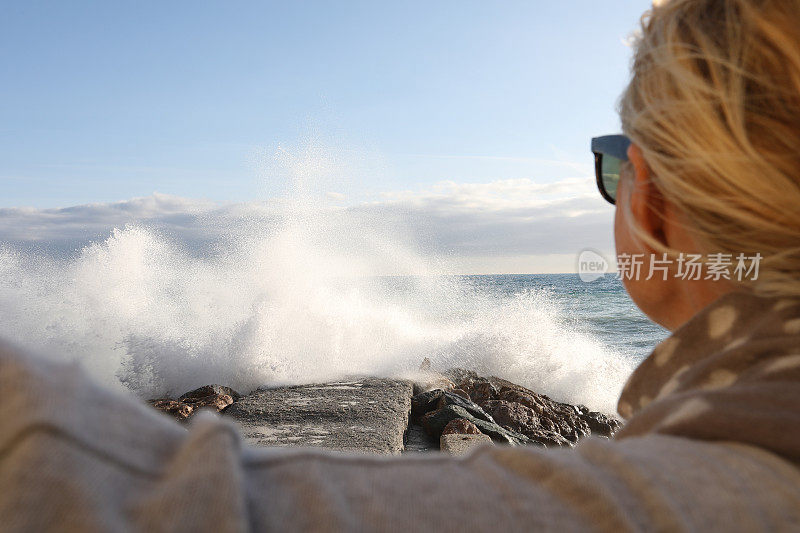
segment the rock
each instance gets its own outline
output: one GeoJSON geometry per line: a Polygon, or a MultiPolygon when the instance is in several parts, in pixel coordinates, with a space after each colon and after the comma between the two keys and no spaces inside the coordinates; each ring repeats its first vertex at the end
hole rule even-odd
{"type": "Polygon", "coordinates": [[[476,448],[483,445],[492,445],[493,441],[489,436],[480,433],[476,434],[461,434],[453,433],[451,434],[442,434],[440,441],[440,449],[448,454],[456,456],[460,455],[464,455],[470,452],[476,448]]]}
{"type": "Polygon", "coordinates": [[[477,418],[485,420],[488,422],[494,422],[491,417],[478,405],[461,395],[453,391],[447,391],[440,389],[433,389],[433,390],[417,394],[411,398],[411,413],[413,421],[418,421],[429,412],[440,409],[447,405],[457,405],[465,409],[477,418]]]}
{"type": "Polygon", "coordinates": [[[193,406],[182,402],[169,399],[155,399],[148,402],[156,409],[172,416],[179,421],[185,421],[193,414],[194,410],[193,406]]]}
{"type": "Polygon", "coordinates": [[[621,422],[613,418],[598,412],[588,412],[579,416],[587,423],[593,435],[604,437],[611,437],[621,426],[621,422]]]}
{"type": "Polygon", "coordinates": [[[198,400],[191,404],[196,410],[202,408],[209,408],[217,412],[221,412],[234,403],[232,397],[226,394],[220,395],[209,396],[198,400]]]}
{"type": "Polygon", "coordinates": [[[525,429],[534,429],[540,427],[540,419],[533,410],[526,406],[519,403],[502,400],[491,400],[485,403],[485,404],[495,422],[505,427],[522,433],[525,429]]]}
{"type": "Polygon", "coordinates": [[[500,400],[491,400],[486,404],[496,422],[507,429],[511,429],[526,436],[534,442],[546,447],[561,446],[569,447],[573,444],[558,432],[543,428],[537,415],[533,410],[519,403],[500,400]]]}
{"type": "Polygon", "coordinates": [[[496,413],[503,421],[496,420],[500,425],[521,432],[533,440],[545,444],[557,442],[563,446],[565,440],[575,444],[582,437],[592,434],[603,437],[611,437],[621,426],[621,422],[609,416],[597,412],[593,412],[583,405],[573,405],[557,401],[517,384],[495,376],[483,378],[462,369],[453,369],[449,375],[460,376],[466,378],[457,386],[464,389],[469,395],[471,400],[495,418],[496,413]],[[510,406],[504,407],[503,415],[495,412],[499,405],[496,401],[508,402],[512,404],[519,404],[531,410],[539,420],[538,428],[529,417],[531,413],[524,417],[521,411],[510,406]]]}
{"type": "Polygon", "coordinates": [[[465,399],[470,400],[469,394],[465,391],[464,390],[459,388],[454,388],[451,392],[460,396],[465,399]]]}
{"type": "Polygon", "coordinates": [[[470,435],[481,434],[481,433],[477,426],[468,420],[460,418],[458,418],[447,423],[442,432],[442,436],[450,434],[455,434],[470,435]]]}
{"type": "Polygon", "coordinates": [[[477,404],[450,391],[444,391],[437,404],[437,409],[441,409],[448,405],[455,405],[464,409],[476,418],[484,420],[491,423],[495,423],[492,417],[487,413],[477,404]]]}
{"type": "Polygon", "coordinates": [[[219,385],[206,385],[186,393],[177,400],[169,398],[149,400],[150,404],[156,409],[171,415],[180,421],[185,421],[202,408],[208,408],[218,412],[223,411],[242,396],[231,388],[219,385]]]}
{"type": "Polygon", "coordinates": [[[229,387],[218,385],[207,385],[198,388],[186,393],[179,398],[180,401],[191,406],[195,412],[203,408],[211,409],[216,412],[220,412],[224,410],[233,403],[237,399],[241,398],[241,395],[229,387]]]}
{"type": "Polygon", "coordinates": [[[475,380],[473,380],[469,394],[472,401],[481,406],[486,402],[497,399],[498,391],[496,387],[487,380],[482,378],[475,380]]]}
{"type": "Polygon", "coordinates": [[[547,407],[535,393],[526,393],[516,390],[503,388],[498,396],[498,399],[521,404],[533,410],[538,415],[542,415],[547,411],[547,407]]]}
{"type": "Polygon", "coordinates": [[[230,387],[215,384],[211,385],[206,385],[193,390],[180,396],[179,400],[188,403],[193,403],[198,400],[214,395],[218,396],[227,395],[231,397],[234,402],[238,400],[243,396],[230,387]]]}
{"type": "Polygon", "coordinates": [[[267,446],[309,446],[336,450],[368,452],[380,454],[399,454],[404,450],[413,385],[411,381],[373,378],[357,378],[352,380],[313,385],[260,389],[234,403],[222,413],[239,424],[245,439],[249,444],[267,446]]]}
{"type": "Polygon", "coordinates": [[[431,369],[431,362],[429,358],[425,357],[419,367],[419,370],[424,371],[430,371],[431,369]]]}
{"type": "Polygon", "coordinates": [[[581,418],[573,405],[556,402],[544,395],[539,395],[521,387],[509,388],[505,386],[501,388],[498,398],[508,402],[515,402],[531,409],[539,418],[541,428],[549,431],[553,431],[558,433],[569,441],[575,443],[580,438],[590,434],[589,424],[581,418]]]}
{"type": "Polygon", "coordinates": [[[444,395],[444,391],[441,389],[435,389],[417,394],[415,394],[411,399],[411,417],[413,421],[417,422],[426,414],[431,411],[436,409],[439,400],[444,395]]]}
{"type": "Polygon", "coordinates": [[[504,428],[498,424],[481,419],[475,417],[462,407],[455,405],[447,405],[441,409],[430,412],[422,418],[422,425],[430,437],[439,439],[444,429],[449,422],[455,419],[462,418],[467,420],[474,424],[481,432],[491,437],[494,441],[506,444],[515,445],[531,443],[530,439],[520,434],[504,428]]]}

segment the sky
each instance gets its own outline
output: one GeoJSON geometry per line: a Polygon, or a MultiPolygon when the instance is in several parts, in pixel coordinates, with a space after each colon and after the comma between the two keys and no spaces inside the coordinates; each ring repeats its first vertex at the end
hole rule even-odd
{"type": "Polygon", "coordinates": [[[481,265],[467,271],[517,270],[532,255],[564,255],[552,268],[561,271],[574,247],[589,246],[609,250],[612,209],[593,191],[590,137],[620,131],[615,104],[627,80],[631,49],[626,43],[649,2],[636,0],[544,2],[528,1],[350,2],[187,2],[69,2],[3,1],[0,34],[0,240],[67,240],[99,235],[130,219],[174,221],[174,210],[218,212],[236,205],[271,201],[301,186],[350,211],[408,208],[437,235],[430,240],[468,261],[480,256],[481,265]]]}

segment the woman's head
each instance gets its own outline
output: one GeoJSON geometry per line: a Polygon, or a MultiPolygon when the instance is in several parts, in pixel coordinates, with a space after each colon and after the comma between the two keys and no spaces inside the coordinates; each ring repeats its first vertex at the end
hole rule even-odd
{"type": "MultiPolygon", "coordinates": [[[[689,251],[642,227],[627,198],[619,198],[617,219],[618,246],[626,246],[626,231],[640,247],[657,252],[761,253],[759,278],[746,287],[762,293],[800,296],[800,0],[673,0],[660,3],[643,17],[641,33],[636,42],[631,82],[620,100],[622,126],[643,161],[654,213],[664,216],[664,205],[672,218],[671,223],[683,226],[690,237],[679,244],[699,248],[689,251]]],[[[629,168],[619,194],[631,194],[638,169],[629,168]]]]}

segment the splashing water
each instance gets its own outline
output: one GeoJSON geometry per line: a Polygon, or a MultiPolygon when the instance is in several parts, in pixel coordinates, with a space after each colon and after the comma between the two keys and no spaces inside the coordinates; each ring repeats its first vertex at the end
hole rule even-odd
{"type": "Polygon", "coordinates": [[[54,358],[80,361],[97,378],[107,383],[126,386],[144,398],[180,393],[204,384],[222,383],[244,391],[267,385],[316,382],[356,374],[398,376],[416,369],[425,356],[437,367],[461,366],[504,377],[560,399],[613,413],[620,387],[632,369],[631,361],[566,323],[557,303],[545,292],[528,290],[502,297],[479,291],[463,278],[438,276],[436,267],[387,221],[358,215],[357,211],[324,207],[306,199],[287,203],[280,217],[249,215],[227,220],[224,235],[199,248],[139,224],[116,229],[103,241],[92,243],[71,254],[32,253],[9,246],[0,248],[0,335],[54,358]],[[389,271],[403,276],[380,276],[389,271]]]}

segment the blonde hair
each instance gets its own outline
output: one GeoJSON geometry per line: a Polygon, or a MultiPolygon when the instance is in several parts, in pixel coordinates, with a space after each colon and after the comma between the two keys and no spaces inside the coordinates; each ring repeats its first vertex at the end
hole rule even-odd
{"type": "MultiPolygon", "coordinates": [[[[800,0],[672,0],[658,4],[642,18],[641,35],[637,36],[631,82],[621,97],[619,109],[624,132],[640,147],[655,185],[662,195],[683,213],[691,229],[706,253],[761,254],[759,278],[749,287],[762,294],[800,296],[800,0]]],[[[657,250],[675,254],[681,250],[669,250],[636,227],[635,232],[657,250]]]]}

